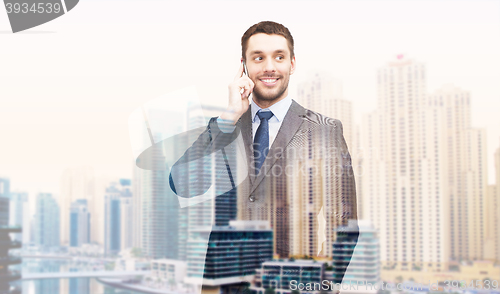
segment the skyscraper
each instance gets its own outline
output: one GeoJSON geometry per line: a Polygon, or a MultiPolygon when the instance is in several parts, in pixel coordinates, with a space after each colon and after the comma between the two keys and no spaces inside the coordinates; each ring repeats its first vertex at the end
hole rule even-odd
{"type": "Polygon", "coordinates": [[[88,210],[88,203],[86,199],[78,199],[71,204],[70,211],[70,247],[79,247],[86,243],[90,243],[91,223],[91,216],[88,210]]]}
{"type": "Polygon", "coordinates": [[[16,294],[22,292],[18,289],[14,289],[10,287],[9,282],[17,280],[21,278],[21,273],[18,271],[13,271],[9,270],[9,265],[21,264],[21,260],[19,257],[9,256],[9,250],[22,247],[19,241],[12,241],[9,235],[11,233],[21,233],[21,226],[9,226],[9,198],[5,197],[9,195],[9,180],[7,179],[0,178],[0,293],[11,293],[16,294]]]}
{"type": "Polygon", "coordinates": [[[500,260],[500,250],[498,240],[499,242],[500,228],[500,215],[499,204],[500,200],[497,196],[497,185],[489,185],[487,190],[486,211],[485,236],[485,241],[484,248],[485,254],[484,258],[487,260],[498,261],[500,260]]]}
{"type": "Polygon", "coordinates": [[[137,166],[134,160],[132,170],[133,170],[132,185],[133,193],[132,191],[133,213],[132,237],[133,239],[133,247],[142,248],[142,195],[141,176],[144,172],[137,166]]]}
{"type": "MultiPolygon", "coordinates": [[[[169,173],[170,167],[167,166],[164,170],[143,170],[136,178],[140,178],[142,206],[142,240],[143,252],[148,256],[155,258],[164,258],[182,260],[186,260],[186,244],[189,231],[203,226],[220,225],[225,225],[236,218],[236,196],[234,190],[226,193],[220,192],[231,190],[226,187],[214,185],[211,191],[212,195],[208,200],[185,207],[181,207],[179,200],[169,186],[169,173]]],[[[180,114],[175,112],[161,111],[150,111],[149,120],[160,120],[164,116],[175,117],[177,121],[182,121],[182,129],[178,127],[172,129],[167,133],[161,133],[153,134],[156,142],[163,138],[180,133],[186,130],[192,130],[198,128],[204,128],[211,117],[220,115],[224,109],[211,106],[203,106],[203,111],[198,107],[189,107],[186,113],[180,114]]],[[[194,141],[200,133],[184,137],[168,150],[169,154],[164,154],[160,149],[151,159],[153,164],[164,164],[165,156],[180,157],[189,145],[187,141],[194,141]]],[[[213,179],[213,184],[218,175],[217,168],[226,168],[224,164],[219,162],[212,164],[204,164],[194,161],[188,163],[188,168],[184,176],[188,177],[194,174],[202,174],[213,179]]],[[[200,187],[193,186],[182,187],[196,194],[200,187]]]]}
{"type": "Polygon", "coordinates": [[[0,178],[0,197],[10,199],[10,180],[7,178],[0,178]]]}
{"type": "MultiPolygon", "coordinates": [[[[224,161],[219,158],[217,162],[214,155],[211,165],[197,161],[190,162],[188,173],[191,175],[197,174],[197,178],[203,176],[213,178],[212,182],[213,186],[211,199],[189,207],[189,229],[200,226],[209,226],[213,225],[220,226],[225,226],[229,225],[229,220],[236,220],[236,192],[231,189],[231,183],[223,183],[215,178],[227,170],[226,166],[224,161]]],[[[205,105],[201,109],[193,108],[188,109],[187,117],[188,129],[192,129],[206,126],[210,118],[218,116],[224,111],[224,108],[205,105]]],[[[227,158],[229,162],[236,160],[230,157],[234,154],[227,154],[227,158]]],[[[192,141],[200,134],[194,134],[192,141]]],[[[191,187],[194,189],[200,188],[198,187],[191,187]]]]}
{"type": "Polygon", "coordinates": [[[442,152],[435,160],[441,166],[445,182],[438,188],[446,194],[445,198],[449,203],[450,210],[449,221],[450,231],[449,235],[450,251],[450,259],[455,260],[463,259],[472,260],[484,259],[485,223],[486,209],[485,205],[487,189],[486,166],[486,135],[483,129],[472,128],[470,116],[470,93],[452,85],[445,85],[429,97],[428,116],[426,122],[431,119],[436,118],[435,125],[427,124],[427,129],[432,128],[437,131],[437,137],[434,141],[434,145],[438,145],[442,152]]]}
{"type": "MultiPolygon", "coordinates": [[[[500,148],[498,148],[495,153],[495,158],[496,180],[496,203],[497,203],[495,215],[500,216],[500,148]]],[[[495,245],[495,257],[496,261],[500,261],[500,225],[499,217],[499,218],[497,218],[496,226],[495,230],[496,228],[495,245]]]]}
{"type": "MultiPolygon", "coordinates": [[[[124,249],[121,244],[122,238],[122,226],[127,225],[122,223],[122,214],[121,207],[122,203],[121,199],[124,198],[131,199],[132,193],[131,194],[130,180],[121,179],[119,183],[115,182],[111,183],[106,190],[105,201],[105,243],[104,241],[105,249],[105,254],[110,255],[116,255],[120,250],[124,249]]],[[[133,228],[129,228],[130,231],[133,228]]]]}
{"type": "Polygon", "coordinates": [[[70,168],[66,169],[61,176],[60,187],[60,192],[58,200],[58,203],[62,212],[60,225],[61,235],[61,244],[69,244],[69,212],[71,204],[78,199],[87,199],[88,203],[88,211],[92,216],[91,227],[94,228],[91,234],[91,240],[102,244],[103,241],[100,237],[100,227],[103,225],[98,222],[99,217],[102,213],[102,200],[95,198],[95,182],[94,171],[92,167],[84,166],[85,167],[70,168]]]}
{"type": "MultiPolygon", "coordinates": [[[[229,225],[229,221],[236,219],[237,212],[236,201],[236,191],[231,189],[230,183],[221,184],[217,177],[223,174],[219,171],[226,171],[226,166],[224,161],[217,159],[212,155],[209,163],[201,162],[197,160],[189,162],[189,167],[185,176],[191,178],[194,174],[197,177],[207,177],[211,179],[212,186],[210,199],[187,207],[179,210],[179,223],[178,227],[179,249],[179,259],[186,260],[190,256],[186,256],[187,238],[191,231],[213,226],[225,226],[229,225]]],[[[209,105],[202,105],[201,109],[196,107],[188,108],[186,116],[187,125],[187,129],[191,130],[197,128],[205,128],[209,120],[213,117],[219,116],[224,110],[223,108],[209,105]]],[[[197,186],[188,187],[193,191],[202,191],[204,188],[197,186]]],[[[188,139],[194,142],[199,134],[195,133],[188,139]]],[[[232,154],[228,154],[227,161],[234,161],[232,154]]]]}
{"type": "Polygon", "coordinates": [[[23,241],[23,235],[24,235],[28,236],[29,232],[29,213],[28,198],[28,194],[24,192],[10,192],[10,215],[9,224],[15,226],[22,226],[24,232],[23,234],[19,233],[12,235],[13,240],[21,241],[25,243],[29,243],[29,239],[25,237],[23,241]]]}
{"type": "Polygon", "coordinates": [[[186,281],[207,286],[217,286],[231,284],[237,284],[245,281],[244,277],[254,275],[256,269],[260,268],[263,262],[272,260],[273,253],[272,236],[273,233],[267,221],[232,221],[226,226],[208,226],[191,228],[187,246],[187,276],[186,281]]]}
{"type": "Polygon", "coordinates": [[[122,196],[120,199],[120,220],[121,230],[120,235],[121,241],[120,241],[122,249],[126,249],[134,247],[133,244],[133,229],[133,220],[134,222],[133,213],[134,211],[132,195],[128,196],[122,196]]]}
{"type": "MultiPolygon", "coordinates": [[[[340,283],[352,284],[368,286],[368,284],[373,285],[377,285],[380,281],[380,267],[379,244],[376,231],[370,223],[366,221],[350,221],[348,226],[344,226],[340,227],[336,230],[337,234],[337,239],[333,247],[333,255],[332,266],[333,270],[331,280],[340,283]],[[353,256],[350,261],[345,261],[344,257],[347,253],[353,256]]],[[[370,291],[368,287],[364,287],[360,293],[368,294],[369,293],[376,293],[377,291],[370,291]]]]}
{"type": "MultiPolygon", "coordinates": [[[[164,169],[150,170],[141,170],[139,175],[141,188],[140,193],[142,226],[140,231],[141,235],[141,244],[143,255],[156,259],[161,258],[178,259],[178,230],[179,224],[178,209],[179,205],[176,197],[169,187],[169,167],[164,167],[164,169]]],[[[177,112],[162,110],[151,110],[149,113],[149,122],[157,121],[164,121],[163,117],[167,116],[177,121],[185,121],[183,116],[177,112]]],[[[177,127],[174,126],[165,133],[152,133],[155,142],[159,142],[164,138],[180,133],[185,130],[177,127]]],[[[162,150],[155,149],[155,153],[151,159],[151,165],[159,165],[164,166],[165,162],[165,156],[162,150]]],[[[175,149],[170,151],[174,153],[175,149]]]]}
{"type": "MultiPolygon", "coordinates": [[[[290,212],[289,223],[291,256],[323,256],[332,257],[331,249],[336,238],[334,231],[339,225],[347,225],[347,223],[339,223],[331,214],[340,208],[344,193],[352,193],[348,191],[341,191],[336,181],[343,177],[348,176],[344,174],[339,177],[334,170],[327,168],[333,166],[339,166],[334,153],[338,151],[331,147],[323,148],[319,146],[334,146],[329,142],[323,142],[323,138],[309,136],[309,142],[308,147],[298,151],[302,153],[301,158],[308,158],[307,163],[300,167],[300,170],[293,171],[293,175],[289,178],[291,183],[273,183],[274,195],[280,195],[284,193],[291,194],[293,200],[289,205],[290,212]],[[325,234],[325,238],[317,236],[322,229],[325,234]],[[289,187],[286,191],[282,188],[286,186],[289,187]]],[[[339,119],[342,123],[343,135],[351,155],[354,155],[353,137],[354,131],[352,116],[352,103],[344,98],[341,82],[324,72],[315,72],[312,77],[298,86],[297,100],[306,108],[324,115],[330,118],[339,119]]],[[[285,220],[276,220],[276,222],[288,222],[285,220]]],[[[280,238],[276,232],[274,238],[280,238]]]]}
{"type": "Polygon", "coordinates": [[[363,121],[362,145],[364,152],[363,163],[364,217],[368,218],[379,232],[381,248],[381,258],[383,266],[401,270],[409,270],[417,266],[440,271],[442,263],[448,262],[449,245],[445,236],[448,226],[445,197],[446,193],[442,190],[444,181],[444,168],[437,159],[440,155],[444,155],[437,142],[440,137],[441,125],[437,117],[426,112],[427,103],[425,65],[399,55],[397,59],[377,71],[378,97],[377,110],[365,117],[363,121]]]}
{"type": "Polygon", "coordinates": [[[59,225],[60,221],[60,210],[56,201],[50,193],[38,193],[36,200],[35,229],[35,244],[39,246],[43,249],[49,249],[60,245],[60,229],[59,225]]]}
{"type": "Polygon", "coordinates": [[[486,214],[485,231],[486,236],[485,249],[485,259],[493,260],[497,262],[500,261],[500,148],[498,148],[494,154],[495,167],[496,173],[496,184],[488,186],[488,195],[486,203],[487,210],[486,214]]]}
{"type": "Polygon", "coordinates": [[[362,146],[364,151],[363,161],[363,216],[371,221],[379,232],[381,247],[381,259],[384,267],[396,270],[411,270],[415,268],[430,271],[446,271],[449,260],[468,259],[481,259],[483,254],[486,181],[485,158],[485,131],[471,128],[470,117],[470,94],[452,85],[446,85],[431,95],[426,94],[426,65],[399,55],[397,60],[390,62],[377,72],[378,94],[378,109],[363,118],[362,146]]]}

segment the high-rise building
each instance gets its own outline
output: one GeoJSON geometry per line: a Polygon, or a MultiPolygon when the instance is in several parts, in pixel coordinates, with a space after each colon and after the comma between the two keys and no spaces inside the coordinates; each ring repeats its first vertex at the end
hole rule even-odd
{"type": "Polygon", "coordinates": [[[445,85],[433,94],[429,96],[426,123],[428,134],[432,129],[435,133],[434,145],[441,149],[439,156],[435,158],[437,164],[441,167],[445,182],[436,187],[444,193],[449,206],[449,233],[450,259],[455,260],[463,259],[472,260],[484,259],[485,224],[486,208],[485,204],[487,191],[486,150],[486,137],[485,130],[471,127],[470,112],[470,93],[452,85],[445,85]],[[427,123],[434,119],[434,124],[427,123]]]}
{"type": "MultiPolygon", "coordinates": [[[[177,259],[179,255],[178,243],[179,213],[178,209],[179,205],[176,197],[169,187],[169,167],[165,165],[165,156],[162,150],[155,149],[156,153],[152,156],[150,164],[154,166],[161,165],[162,169],[148,170],[141,170],[139,175],[140,181],[141,219],[141,243],[142,251],[145,256],[157,259],[160,258],[177,259]]],[[[180,113],[161,110],[156,111],[151,110],[148,117],[149,122],[158,121],[164,121],[163,117],[167,116],[176,121],[185,122],[184,118],[180,113]]],[[[154,142],[159,142],[164,138],[180,133],[184,130],[179,127],[173,126],[166,133],[152,133],[154,142]]],[[[170,152],[176,152],[174,149],[170,152]]]]}
{"type": "MultiPolygon", "coordinates": [[[[486,129],[470,128],[467,131],[467,142],[465,147],[467,151],[466,155],[467,161],[467,172],[463,177],[466,182],[466,188],[467,190],[465,202],[467,206],[465,218],[468,220],[466,228],[467,234],[465,241],[467,245],[467,250],[464,254],[456,255],[456,259],[479,260],[483,260],[485,256],[484,247],[486,236],[486,217],[487,185],[487,156],[486,129]]],[[[451,239],[450,242],[456,241],[451,239]]]]}
{"type": "MultiPolygon", "coordinates": [[[[169,166],[162,170],[143,170],[135,177],[141,179],[140,183],[142,214],[142,245],[145,255],[155,258],[164,258],[180,260],[186,260],[186,244],[189,231],[203,226],[220,225],[228,225],[229,221],[236,219],[236,193],[229,188],[214,184],[211,190],[212,195],[209,199],[192,205],[182,206],[177,196],[172,190],[169,183],[169,166]]],[[[155,138],[155,142],[170,135],[178,134],[185,130],[204,129],[211,117],[220,115],[224,109],[211,106],[203,106],[202,110],[197,107],[190,107],[183,115],[173,112],[160,111],[149,113],[149,120],[161,120],[161,117],[167,115],[183,122],[183,129],[175,128],[166,133],[153,134],[155,138]]],[[[189,162],[186,177],[195,174],[201,174],[212,179],[212,183],[216,183],[218,167],[226,169],[224,164],[216,161],[214,165],[195,161],[189,162]]],[[[189,146],[188,141],[193,142],[200,133],[190,132],[179,141],[170,149],[167,156],[180,157],[189,146]]],[[[166,155],[160,150],[156,150],[156,154],[151,159],[153,164],[164,164],[166,155]]],[[[204,187],[190,186],[181,187],[196,195],[204,187]]]]}
{"type": "Polygon", "coordinates": [[[7,178],[0,178],[0,197],[10,199],[10,180],[7,178]]]}
{"type": "Polygon", "coordinates": [[[9,198],[4,197],[8,195],[9,188],[8,183],[8,179],[4,179],[0,178],[0,293],[13,294],[20,294],[21,290],[10,286],[9,283],[10,282],[20,279],[22,274],[18,271],[9,270],[9,265],[21,264],[21,260],[19,257],[9,256],[9,249],[16,249],[21,247],[21,243],[19,241],[11,240],[9,234],[13,233],[17,234],[21,232],[21,226],[9,226],[9,198]]]}
{"type": "Polygon", "coordinates": [[[437,159],[445,154],[437,141],[441,140],[442,126],[437,115],[431,115],[427,110],[429,102],[426,93],[426,72],[424,64],[399,56],[398,59],[379,69],[377,74],[378,92],[377,110],[364,117],[363,126],[362,147],[364,151],[363,162],[363,216],[371,221],[379,233],[381,249],[380,255],[383,266],[403,270],[410,270],[415,266],[427,268],[431,270],[442,270],[448,260],[449,244],[447,235],[449,219],[447,209],[443,163],[437,159]]]}
{"type": "Polygon", "coordinates": [[[91,216],[88,210],[88,203],[86,199],[78,199],[71,204],[70,211],[70,247],[79,247],[86,243],[90,243],[91,225],[91,216]]]}
{"type": "Polygon", "coordinates": [[[29,243],[29,239],[27,237],[29,234],[29,215],[28,194],[25,192],[10,192],[10,217],[9,224],[15,226],[20,226],[24,228],[24,233],[20,234],[22,233],[12,234],[13,241],[14,240],[20,241],[24,243],[29,243]],[[22,238],[25,234],[26,238],[22,238]]]}
{"type": "Polygon", "coordinates": [[[486,206],[485,231],[486,238],[485,245],[485,259],[493,260],[497,262],[500,261],[500,148],[498,148],[494,154],[495,167],[496,171],[496,181],[495,185],[490,185],[488,186],[486,206]]]}
{"type": "MultiPolygon", "coordinates": [[[[498,148],[495,153],[495,158],[496,180],[496,204],[497,202],[496,211],[496,215],[500,217],[500,148],[498,148]]],[[[495,230],[496,234],[495,239],[495,257],[496,261],[500,261],[500,222],[497,217],[496,227],[497,226],[495,230]]]]}
{"type": "Polygon", "coordinates": [[[499,200],[497,196],[497,185],[489,185],[487,189],[487,197],[485,205],[486,206],[485,229],[484,258],[485,260],[499,261],[500,259],[498,244],[499,237],[500,231],[500,219],[499,200]]]}
{"type": "Polygon", "coordinates": [[[71,204],[78,199],[86,199],[88,202],[88,211],[92,216],[91,223],[91,227],[94,228],[91,233],[91,241],[103,244],[101,228],[103,224],[98,222],[102,214],[103,203],[101,197],[95,197],[95,179],[93,167],[83,166],[85,167],[70,168],[66,169],[61,176],[60,187],[60,192],[58,200],[58,203],[62,212],[60,225],[61,237],[61,244],[69,244],[69,223],[69,212],[71,204]]]}
{"type": "Polygon", "coordinates": [[[273,255],[272,236],[273,233],[267,221],[231,221],[229,226],[210,226],[194,228],[190,231],[187,248],[187,282],[207,286],[217,286],[245,282],[245,277],[254,275],[256,270],[261,267],[263,262],[272,260],[273,255]]]}
{"type": "Polygon", "coordinates": [[[379,244],[376,231],[368,221],[356,221],[350,220],[348,225],[340,227],[336,230],[337,234],[337,239],[333,246],[332,275],[325,279],[335,281],[336,283],[355,284],[357,289],[357,293],[361,293],[365,294],[372,293],[377,293],[375,289],[380,282],[380,267],[379,244]],[[346,261],[344,256],[352,254],[352,258],[346,261]]]}
{"type": "Polygon", "coordinates": [[[138,248],[142,248],[142,195],[142,188],[141,183],[142,181],[141,176],[144,172],[137,166],[134,160],[132,169],[133,171],[132,184],[132,188],[133,216],[132,233],[133,243],[133,247],[138,248]]]}
{"type": "Polygon", "coordinates": [[[130,196],[122,196],[120,199],[120,220],[121,230],[120,234],[121,242],[120,240],[122,250],[134,247],[133,244],[133,230],[130,228],[133,228],[133,220],[134,222],[133,213],[134,213],[133,206],[133,194],[130,196]]]}
{"type": "MultiPolygon", "coordinates": [[[[228,226],[230,220],[235,220],[237,215],[236,195],[236,191],[232,189],[231,183],[218,180],[217,177],[224,174],[227,169],[225,161],[221,158],[215,159],[214,155],[213,163],[209,164],[199,161],[192,161],[189,163],[188,176],[205,177],[213,178],[212,183],[213,187],[212,192],[211,199],[189,207],[188,219],[189,229],[201,226],[209,226],[213,225],[220,226],[228,226]]],[[[187,115],[188,129],[202,128],[206,127],[210,119],[223,113],[225,109],[213,106],[203,105],[202,109],[196,108],[189,108],[187,115]]],[[[235,162],[233,154],[226,154],[228,162],[235,162]]],[[[200,135],[196,132],[190,140],[194,140],[200,135]]],[[[202,187],[189,187],[194,190],[198,189],[202,191],[202,187]]]]}
{"type": "MultiPolygon", "coordinates": [[[[106,190],[105,201],[105,243],[104,241],[105,253],[108,255],[116,255],[123,248],[121,243],[122,241],[122,226],[128,223],[122,224],[122,214],[121,207],[122,203],[121,198],[131,199],[132,196],[130,184],[130,180],[122,179],[117,183],[113,181],[106,190]]],[[[124,213],[130,212],[130,208],[124,213]]],[[[125,238],[130,239],[130,236],[125,238]]]]}
{"type": "Polygon", "coordinates": [[[323,283],[325,275],[325,268],[324,263],[317,262],[313,260],[273,260],[264,262],[261,268],[257,270],[255,284],[250,287],[250,294],[264,294],[267,289],[274,289],[274,293],[281,294],[291,293],[292,290],[299,290],[299,284],[301,284],[300,288],[300,292],[309,293],[320,293],[320,289],[328,293],[331,290],[337,290],[334,284],[327,283],[323,283]]]}
{"type": "Polygon", "coordinates": [[[50,193],[38,193],[36,200],[35,229],[34,228],[35,236],[35,244],[39,246],[42,249],[48,249],[60,246],[60,229],[59,225],[60,221],[60,210],[56,201],[50,193]]]}
{"type": "Polygon", "coordinates": [[[471,128],[470,117],[470,93],[450,85],[446,85],[431,95],[426,95],[426,74],[425,65],[399,55],[397,60],[378,70],[378,103],[377,110],[365,116],[363,122],[362,147],[364,151],[363,164],[362,208],[364,217],[372,221],[379,233],[381,246],[381,259],[384,267],[396,270],[411,270],[415,268],[431,271],[446,271],[449,260],[470,259],[482,259],[484,255],[484,226],[486,190],[485,143],[485,130],[471,128]]]}

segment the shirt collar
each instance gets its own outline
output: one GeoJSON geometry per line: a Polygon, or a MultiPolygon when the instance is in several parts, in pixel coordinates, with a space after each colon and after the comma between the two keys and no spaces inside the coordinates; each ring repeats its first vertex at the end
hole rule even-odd
{"type": "MultiPolygon", "coordinates": [[[[265,109],[272,111],[274,116],[278,119],[279,122],[282,122],[292,103],[292,100],[289,95],[282,100],[274,104],[268,108],[265,109]]],[[[257,112],[261,109],[252,99],[251,106],[252,123],[253,122],[255,122],[257,115],[256,117],[257,112]]]]}

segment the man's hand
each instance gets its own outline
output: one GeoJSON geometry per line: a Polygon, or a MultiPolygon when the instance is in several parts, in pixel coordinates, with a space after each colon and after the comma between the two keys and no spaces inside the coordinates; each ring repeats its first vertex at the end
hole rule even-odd
{"type": "Polygon", "coordinates": [[[221,119],[231,121],[235,124],[241,116],[248,110],[249,104],[249,95],[252,93],[254,85],[253,81],[246,75],[243,74],[243,63],[241,63],[239,68],[237,74],[232,82],[228,85],[229,91],[229,97],[228,106],[226,110],[220,117],[221,119]]]}

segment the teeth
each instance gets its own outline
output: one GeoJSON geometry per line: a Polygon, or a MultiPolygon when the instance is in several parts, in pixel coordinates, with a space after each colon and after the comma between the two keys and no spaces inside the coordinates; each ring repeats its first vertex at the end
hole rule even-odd
{"type": "Polygon", "coordinates": [[[263,79],[264,82],[268,83],[272,83],[276,81],[276,79],[263,79]]]}

